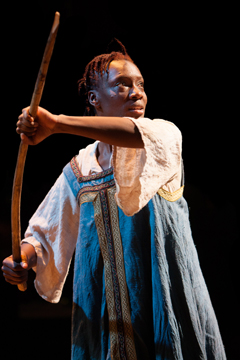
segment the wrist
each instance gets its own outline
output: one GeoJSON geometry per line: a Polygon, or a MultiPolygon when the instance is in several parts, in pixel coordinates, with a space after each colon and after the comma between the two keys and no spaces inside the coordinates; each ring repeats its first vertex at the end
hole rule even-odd
{"type": "Polygon", "coordinates": [[[29,243],[22,243],[21,246],[21,250],[26,256],[27,257],[28,269],[30,269],[35,266],[36,266],[37,262],[37,255],[34,246],[29,243]]]}
{"type": "Polygon", "coordinates": [[[61,114],[59,115],[54,115],[55,127],[54,125],[53,133],[62,133],[66,132],[64,128],[64,120],[65,116],[61,114]]]}
{"type": "Polygon", "coordinates": [[[51,130],[52,134],[56,134],[60,132],[59,129],[59,116],[61,115],[52,114],[53,116],[53,126],[51,130]]]}

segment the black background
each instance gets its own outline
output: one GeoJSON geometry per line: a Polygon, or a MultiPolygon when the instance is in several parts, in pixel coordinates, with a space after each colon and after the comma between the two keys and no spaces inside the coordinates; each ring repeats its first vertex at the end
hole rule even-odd
{"type": "MultiPolygon", "coordinates": [[[[82,75],[86,64],[95,56],[104,53],[113,36],[121,40],[144,76],[148,98],[146,116],[150,118],[162,118],[174,122],[183,133],[183,152],[186,180],[185,196],[189,205],[192,230],[202,269],[219,323],[228,359],[239,359],[239,303],[237,296],[239,281],[239,258],[238,254],[239,232],[239,172],[238,168],[239,118],[236,109],[238,82],[236,77],[237,35],[236,9],[222,5],[177,5],[172,2],[167,6],[155,1],[142,2],[80,1],[42,1],[10,3],[2,5],[1,40],[1,122],[0,255],[1,260],[11,254],[11,231],[10,220],[12,184],[20,137],[15,132],[15,125],[22,108],[29,105],[42,56],[56,10],[61,13],[61,22],[42,98],[41,105],[55,114],[82,115],[83,109],[77,94],[77,81],[82,75]]],[[[38,296],[33,285],[34,275],[31,271],[27,291],[23,294],[0,278],[1,316],[1,339],[0,356],[7,351],[8,359],[50,359],[55,358],[70,359],[72,267],[60,303],[56,305],[47,303],[38,296]]],[[[35,147],[29,147],[24,176],[21,213],[23,234],[27,226],[28,220],[60,174],[65,164],[92,140],[68,135],[54,135],[35,147]]]]}

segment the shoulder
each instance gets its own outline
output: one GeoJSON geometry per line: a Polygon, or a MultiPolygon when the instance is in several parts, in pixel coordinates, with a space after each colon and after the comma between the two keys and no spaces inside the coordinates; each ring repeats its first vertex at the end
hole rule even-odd
{"type": "Polygon", "coordinates": [[[95,154],[99,141],[95,141],[95,142],[90,144],[84,148],[79,150],[79,152],[77,156],[77,159],[79,159],[86,156],[93,156],[95,154]]]}
{"type": "Polygon", "coordinates": [[[173,129],[180,132],[181,133],[180,129],[174,123],[164,119],[158,118],[151,119],[149,118],[143,117],[145,118],[140,118],[136,119],[128,117],[137,125],[140,125],[148,127],[152,127],[155,126],[163,128],[170,128],[172,131],[173,129]]]}
{"type": "Polygon", "coordinates": [[[75,164],[83,176],[87,176],[92,172],[98,172],[102,171],[102,170],[97,160],[96,152],[99,142],[100,141],[95,141],[95,142],[89,145],[85,148],[80,150],[78,155],[74,157],[75,161],[74,160],[75,164]]]}
{"type": "Polygon", "coordinates": [[[157,118],[152,120],[153,124],[154,124],[160,129],[167,129],[165,130],[173,133],[177,136],[181,138],[182,138],[182,134],[179,128],[172,122],[163,119],[159,119],[157,118]]]}
{"type": "Polygon", "coordinates": [[[163,119],[157,118],[151,119],[147,118],[143,118],[135,119],[131,118],[131,119],[139,129],[140,133],[149,134],[150,136],[150,133],[153,137],[168,138],[174,138],[178,141],[182,141],[182,135],[180,129],[172,122],[163,119]]]}

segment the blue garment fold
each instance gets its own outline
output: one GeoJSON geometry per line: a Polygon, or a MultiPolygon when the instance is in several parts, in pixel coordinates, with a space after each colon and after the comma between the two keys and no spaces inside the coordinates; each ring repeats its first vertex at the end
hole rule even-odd
{"type": "Polygon", "coordinates": [[[189,222],[188,205],[183,197],[174,202],[170,202],[156,194],[143,209],[133,216],[127,217],[114,201],[115,185],[112,168],[99,174],[86,177],[82,176],[74,159],[64,169],[64,173],[80,207],[79,234],[76,247],[75,258],[73,294],[72,347],[72,360],[134,359],[143,360],[203,360],[222,360],[226,358],[217,322],[201,270],[196,250],[193,241],[189,222]]]}

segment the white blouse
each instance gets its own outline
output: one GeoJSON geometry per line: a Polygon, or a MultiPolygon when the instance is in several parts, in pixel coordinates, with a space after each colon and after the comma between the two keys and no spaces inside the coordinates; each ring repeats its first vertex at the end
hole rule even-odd
{"type": "MultiPolygon", "coordinates": [[[[110,145],[97,141],[78,152],[77,161],[82,174],[86,176],[96,173],[113,166],[116,185],[116,200],[118,205],[127,216],[132,216],[144,207],[160,188],[172,192],[179,190],[181,179],[181,163],[182,141],[181,132],[173,123],[159,119],[151,120],[146,118],[132,119],[140,131],[144,145],[143,149],[124,148],[110,145]],[[99,154],[98,159],[96,153],[97,147],[99,154]]],[[[62,173],[30,220],[23,242],[28,242],[34,246],[37,256],[37,266],[33,269],[36,273],[35,286],[37,291],[45,300],[55,303],[59,301],[75,248],[78,235],[80,210],[76,200],[63,173],[62,173]]]]}

